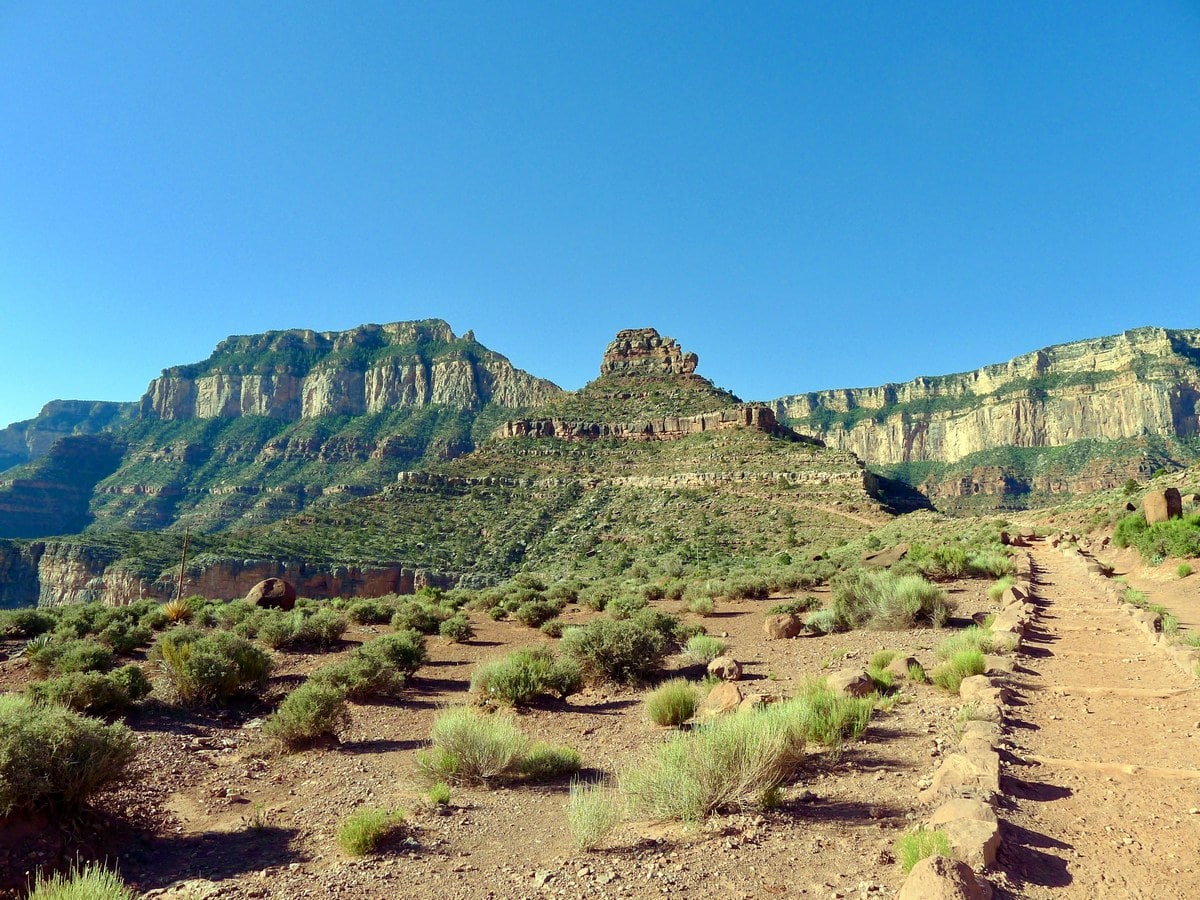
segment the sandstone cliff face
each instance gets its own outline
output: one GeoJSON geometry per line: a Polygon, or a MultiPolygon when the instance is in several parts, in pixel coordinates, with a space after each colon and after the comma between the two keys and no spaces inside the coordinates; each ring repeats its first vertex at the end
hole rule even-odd
{"type": "Polygon", "coordinates": [[[249,416],[263,416],[289,421],[344,415],[360,415],[439,404],[475,411],[490,403],[511,407],[541,405],[563,393],[554,384],[514,368],[506,358],[477,344],[470,333],[458,339],[446,323],[434,320],[363,326],[346,332],[287,331],[226,339],[205,363],[166,370],[151,383],[141,403],[141,414],[167,420],[249,416]]]}
{"type": "Polygon", "coordinates": [[[515,420],[506,422],[494,432],[493,437],[500,439],[517,437],[556,438],[563,440],[593,440],[603,438],[627,440],[670,440],[698,433],[736,427],[752,428],[777,436],[798,437],[789,430],[779,425],[772,410],[766,406],[745,405],[720,411],[692,416],[671,416],[629,423],[599,423],[571,422],[556,418],[515,420]]]}
{"type": "Polygon", "coordinates": [[[864,389],[835,390],[780,398],[774,405],[779,416],[799,429],[820,436],[829,446],[850,450],[869,463],[892,464],[919,461],[954,462],[974,453],[1000,446],[1057,447],[1085,439],[1113,440],[1151,433],[1184,437],[1200,432],[1200,331],[1174,331],[1146,328],[1114,336],[1052,347],[973,372],[864,389]]]}
{"type": "Polygon", "coordinates": [[[36,418],[12,424],[0,430],[0,471],[32,461],[46,454],[55,443],[65,437],[97,434],[114,429],[128,421],[136,411],[138,404],[96,401],[57,400],[46,404],[36,418]]]}
{"type": "Polygon", "coordinates": [[[600,369],[601,375],[689,375],[695,372],[699,357],[694,353],[684,353],[678,343],[672,338],[660,336],[655,328],[641,328],[621,330],[605,350],[600,369]]]}

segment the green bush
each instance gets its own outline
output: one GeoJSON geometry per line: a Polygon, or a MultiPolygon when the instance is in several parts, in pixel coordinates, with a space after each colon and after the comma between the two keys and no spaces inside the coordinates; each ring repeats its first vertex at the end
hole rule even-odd
{"type": "Polygon", "coordinates": [[[543,634],[556,639],[561,637],[564,630],[567,626],[561,619],[555,618],[543,623],[539,629],[543,634]]]}
{"type": "Polygon", "coordinates": [[[959,690],[962,680],[971,676],[983,674],[986,669],[986,661],[983,653],[976,649],[966,649],[955,652],[944,662],[933,670],[931,677],[933,683],[954,694],[959,690]]]}
{"type": "Polygon", "coordinates": [[[373,807],[363,807],[354,811],[343,823],[337,833],[336,840],[340,847],[347,853],[353,856],[361,856],[374,852],[384,839],[404,828],[404,811],[373,807]]]}
{"type": "Polygon", "coordinates": [[[788,614],[800,614],[821,608],[821,600],[814,596],[808,596],[803,599],[774,604],[767,608],[767,613],[771,615],[788,614]]]}
{"type": "Polygon", "coordinates": [[[258,639],[272,649],[287,649],[306,646],[329,647],[338,643],[348,627],[347,619],[331,608],[321,608],[314,611],[298,608],[290,612],[278,613],[262,622],[258,628],[258,639]]]}
{"type": "Polygon", "coordinates": [[[685,679],[677,678],[663,683],[646,696],[645,705],[647,714],[654,723],[661,726],[679,727],[694,715],[699,699],[697,687],[685,679]]]}
{"type": "Polygon", "coordinates": [[[562,651],[576,661],[586,677],[622,683],[632,683],[646,679],[657,671],[668,647],[668,640],[656,622],[639,617],[624,620],[596,619],[586,625],[565,631],[561,640],[562,651]]]}
{"type": "Polygon", "coordinates": [[[116,654],[124,655],[149,644],[152,634],[150,627],[135,621],[112,621],[96,634],[97,640],[106,645],[116,654]]]}
{"type": "Polygon", "coordinates": [[[140,668],[132,664],[107,674],[94,672],[80,673],[70,673],[48,680],[31,684],[27,694],[36,704],[59,704],[78,712],[101,713],[121,713],[150,693],[150,683],[140,668]]]}
{"type": "Polygon", "coordinates": [[[27,651],[27,657],[35,671],[42,673],[52,670],[60,674],[75,672],[106,671],[113,665],[114,655],[110,648],[90,638],[69,638],[55,632],[48,640],[40,641],[37,646],[31,645],[27,651]]]}
{"type": "Polygon", "coordinates": [[[377,654],[406,675],[410,675],[428,660],[424,636],[415,630],[407,629],[388,635],[384,635],[365,644],[359,650],[364,653],[377,654]]]}
{"type": "Polygon", "coordinates": [[[817,634],[830,634],[841,629],[836,611],[832,609],[823,609],[811,613],[805,617],[803,624],[806,629],[817,634]]]}
{"type": "Polygon", "coordinates": [[[392,628],[399,630],[414,630],[423,634],[431,635],[437,633],[441,622],[451,617],[453,612],[437,605],[414,598],[401,603],[391,621],[392,628]]]}
{"type": "Polygon", "coordinates": [[[519,774],[533,781],[546,781],[578,773],[582,766],[582,759],[578,752],[569,747],[544,744],[535,744],[523,757],[518,767],[519,774]]]}
{"type": "Polygon", "coordinates": [[[839,626],[847,628],[869,627],[894,630],[925,624],[941,627],[955,605],[946,598],[942,591],[917,575],[898,576],[886,570],[857,570],[834,584],[832,609],[839,626]]]}
{"type": "Polygon", "coordinates": [[[184,629],[174,629],[160,637],[154,652],[167,683],[184,704],[203,704],[228,700],[238,692],[257,689],[265,682],[272,668],[271,656],[247,640],[230,632],[216,631],[186,641],[191,633],[184,629]]]}
{"type": "Polygon", "coordinates": [[[521,604],[513,613],[513,617],[526,626],[533,628],[539,627],[544,623],[556,617],[561,611],[562,605],[544,600],[531,600],[521,604]]]}
{"type": "Polygon", "coordinates": [[[831,748],[839,746],[846,741],[858,739],[868,726],[874,707],[873,699],[848,697],[835,693],[822,679],[816,679],[805,684],[795,698],[766,708],[759,715],[779,717],[786,727],[796,732],[803,740],[831,748]]]}
{"type": "Polygon", "coordinates": [[[722,639],[707,635],[696,635],[689,639],[685,645],[684,656],[693,663],[705,665],[726,653],[729,647],[728,643],[722,639]]]}
{"type": "Polygon", "coordinates": [[[647,608],[649,604],[645,597],[636,595],[626,595],[617,597],[609,601],[605,610],[611,618],[619,620],[629,619],[641,611],[647,608]]]}
{"type": "Polygon", "coordinates": [[[752,803],[764,806],[775,805],[778,789],[798,772],[803,754],[803,737],[780,716],[751,713],[723,717],[689,731],[673,734],[622,775],[621,783],[634,813],[658,820],[698,821],[719,810],[743,807],[752,803]]]}
{"type": "Polygon", "coordinates": [[[1114,532],[1114,544],[1121,547],[1129,546],[1137,549],[1144,560],[1151,561],[1168,557],[1200,557],[1200,513],[1148,525],[1141,513],[1133,513],[1120,520],[1114,532]]]}
{"type": "Polygon", "coordinates": [[[1176,574],[1180,579],[1185,578],[1192,574],[1193,568],[1189,563],[1180,563],[1176,569],[1176,574]]]}
{"type": "Polygon", "coordinates": [[[968,574],[978,577],[1000,578],[1006,576],[1015,575],[1016,568],[1013,559],[1006,554],[998,551],[985,551],[971,556],[967,564],[967,570],[968,574]]]}
{"type": "Polygon", "coordinates": [[[340,690],[350,699],[361,702],[380,697],[397,696],[407,683],[406,676],[380,653],[364,652],[364,648],[359,648],[345,659],[318,669],[310,677],[310,681],[331,686],[340,690]]]}
{"type": "Polygon", "coordinates": [[[687,602],[686,606],[687,610],[693,614],[703,617],[711,616],[715,610],[715,604],[712,598],[700,596],[702,597],[696,597],[687,602]]]}
{"type": "Polygon", "coordinates": [[[69,873],[38,874],[36,881],[27,896],[27,900],[134,900],[136,893],[126,886],[119,875],[97,863],[90,863],[81,867],[73,865],[69,873]]]}
{"type": "Polygon", "coordinates": [[[578,847],[584,850],[594,849],[622,822],[625,812],[624,800],[619,791],[602,784],[572,781],[567,808],[568,827],[578,847]]]}
{"type": "Polygon", "coordinates": [[[95,793],[123,777],[135,754],[133,734],[121,724],[107,725],[58,705],[41,706],[20,695],[0,694],[0,817],[20,810],[68,813],[78,809],[95,793]]]}
{"type": "Polygon", "coordinates": [[[0,610],[0,637],[7,638],[31,638],[50,631],[55,627],[56,621],[53,615],[36,608],[22,608],[9,610],[0,610]]]}
{"type": "Polygon", "coordinates": [[[910,872],[916,863],[931,856],[951,857],[951,849],[947,835],[942,831],[919,826],[898,838],[895,845],[895,856],[906,874],[910,872]]]}
{"type": "Polygon", "coordinates": [[[499,660],[481,665],[471,679],[471,691],[483,698],[511,706],[531,703],[540,696],[551,696],[564,700],[581,689],[583,677],[579,665],[571,658],[557,657],[546,647],[520,649],[499,660]]]}
{"type": "Polygon", "coordinates": [[[989,586],[986,592],[987,597],[993,602],[998,602],[1006,590],[1015,585],[1015,577],[1011,575],[1007,575],[1000,578],[995,582],[989,586]]]}
{"type": "Polygon", "coordinates": [[[355,623],[363,625],[388,623],[397,612],[395,603],[373,598],[358,600],[349,605],[346,611],[348,618],[355,623]]]}
{"type": "Polygon", "coordinates": [[[347,720],[346,691],[337,686],[319,681],[310,680],[293,690],[263,725],[263,734],[278,740],[288,748],[294,748],[308,744],[322,737],[335,735],[337,730],[347,720]]]}
{"type": "Polygon", "coordinates": [[[497,778],[516,774],[525,755],[528,741],[509,717],[500,715],[486,716],[471,707],[456,707],[445,710],[437,716],[431,730],[431,749],[417,753],[417,774],[430,783],[443,782],[454,785],[474,783],[486,784],[497,778]]]}
{"type": "Polygon", "coordinates": [[[455,643],[462,643],[470,640],[474,635],[474,630],[467,616],[459,614],[448,618],[439,625],[439,635],[449,641],[455,643]]]}

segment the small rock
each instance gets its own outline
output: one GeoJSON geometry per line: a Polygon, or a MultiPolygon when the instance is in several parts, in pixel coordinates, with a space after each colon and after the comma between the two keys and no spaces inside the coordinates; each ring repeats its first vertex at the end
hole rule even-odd
{"type": "Polygon", "coordinates": [[[742,676],[742,667],[732,656],[724,655],[712,660],[708,665],[707,670],[708,674],[719,678],[725,681],[739,681],[742,676]]]}

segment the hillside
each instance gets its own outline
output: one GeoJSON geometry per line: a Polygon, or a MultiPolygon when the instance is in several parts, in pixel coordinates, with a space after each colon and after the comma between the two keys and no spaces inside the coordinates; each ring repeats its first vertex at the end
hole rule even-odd
{"type": "Polygon", "coordinates": [[[981,505],[1023,507],[1046,501],[1053,494],[1084,492],[1123,483],[1128,477],[1144,477],[1160,467],[1176,467],[1197,457],[1200,426],[1200,331],[1142,328],[1111,336],[1054,346],[970,372],[871,388],[835,390],[781,397],[772,404],[782,421],[822,438],[828,445],[852,451],[875,470],[918,486],[943,507],[981,505]]]}
{"type": "Polygon", "coordinates": [[[503,356],[480,345],[470,332],[458,338],[441,320],[366,326],[343,332],[284,331],[227,339],[202,363],[171,368],[151,382],[135,413],[119,403],[52,430],[65,412],[11,428],[4,434],[51,435],[67,428],[107,430],[123,449],[115,466],[101,444],[76,443],[74,450],[83,468],[59,484],[33,449],[48,452],[44,437],[30,445],[31,462],[7,472],[0,484],[0,537],[41,537],[83,530],[156,530],[188,526],[207,531],[265,523],[310,507],[375,492],[427,458],[445,459],[467,452],[512,412],[548,402],[562,393],[555,385],[514,368],[503,356]],[[47,499],[61,494],[71,508],[47,513],[47,499]],[[97,448],[98,458],[88,459],[88,448],[97,448]]]}

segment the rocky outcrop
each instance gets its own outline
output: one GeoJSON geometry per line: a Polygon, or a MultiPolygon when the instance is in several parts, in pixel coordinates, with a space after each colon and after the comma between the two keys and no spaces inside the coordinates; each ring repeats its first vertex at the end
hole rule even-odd
{"type": "MultiPolygon", "coordinates": [[[[175,595],[178,567],[155,575],[137,571],[119,550],[65,541],[0,542],[0,609],[28,605],[55,606],[69,603],[97,601],[119,606],[143,598],[165,601],[175,595]]],[[[198,594],[214,599],[244,598],[257,584],[269,579],[282,579],[294,585],[299,596],[315,598],[366,597],[413,593],[423,587],[452,588],[459,580],[457,575],[401,566],[360,566],[312,565],[297,561],[210,559],[198,565],[189,564],[184,583],[184,594],[198,594]]]]}
{"type": "Polygon", "coordinates": [[[671,440],[702,432],[731,428],[752,428],[772,435],[817,443],[814,439],[802,437],[779,425],[772,410],[765,406],[744,405],[735,408],[693,416],[676,416],[629,423],[598,423],[572,422],[559,419],[525,419],[505,422],[493,434],[494,438],[502,439],[519,437],[556,438],[569,441],[576,440],[614,439],[633,440],[671,440]]]}
{"type": "Polygon", "coordinates": [[[1113,440],[1155,434],[1185,437],[1200,432],[1200,332],[1145,328],[1117,335],[1046,348],[1000,364],[957,375],[918,378],[906,383],[787,396],[774,402],[778,416],[798,429],[821,437],[829,446],[851,451],[870,464],[894,464],[921,461],[953,462],[994,447],[1059,447],[1084,439],[1113,440]]]}
{"type": "Polygon", "coordinates": [[[0,471],[35,460],[46,454],[55,443],[64,437],[98,434],[118,427],[131,419],[137,408],[137,404],[99,401],[56,400],[46,404],[35,418],[12,424],[0,430],[0,471]]]}
{"type": "Polygon", "coordinates": [[[262,416],[287,421],[344,415],[366,415],[401,409],[442,405],[476,411],[490,403],[515,408],[545,404],[563,393],[554,384],[514,368],[506,358],[479,345],[470,331],[459,339],[444,321],[429,320],[364,326],[343,332],[286,331],[227,338],[204,363],[168,369],[151,383],[141,402],[141,416],[170,420],[262,416]]]}
{"type": "Polygon", "coordinates": [[[698,363],[698,356],[694,353],[685,353],[674,339],[661,336],[654,327],[621,330],[605,350],[600,369],[601,375],[690,375],[694,373],[698,363]]]}

